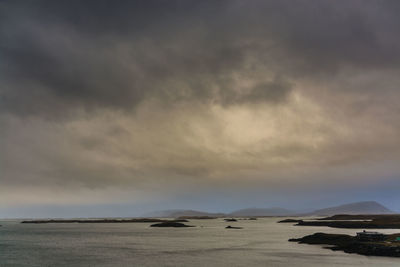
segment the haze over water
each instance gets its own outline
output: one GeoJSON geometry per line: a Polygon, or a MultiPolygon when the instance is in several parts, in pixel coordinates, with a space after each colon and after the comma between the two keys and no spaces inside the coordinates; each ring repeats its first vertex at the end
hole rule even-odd
{"type": "MultiPolygon", "coordinates": [[[[145,223],[99,224],[20,224],[14,221],[0,222],[4,225],[0,230],[0,266],[33,266],[37,267],[50,266],[305,266],[399,266],[400,259],[396,258],[363,256],[325,249],[318,245],[311,245],[288,242],[288,238],[299,237],[319,231],[330,233],[344,233],[353,235],[358,230],[306,227],[296,227],[289,224],[280,224],[276,223],[280,218],[265,218],[252,221],[225,222],[221,219],[205,220],[191,220],[189,224],[198,226],[194,228],[151,228],[145,223]],[[225,225],[243,226],[240,230],[230,229],[224,229],[225,225]]],[[[394,231],[384,230],[386,234],[394,231]]]]}

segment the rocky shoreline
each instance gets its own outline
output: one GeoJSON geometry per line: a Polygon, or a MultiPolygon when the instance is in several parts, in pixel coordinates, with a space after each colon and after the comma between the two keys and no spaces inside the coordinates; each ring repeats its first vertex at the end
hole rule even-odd
{"type": "Polygon", "coordinates": [[[302,238],[294,239],[289,239],[290,242],[295,242],[307,244],[316,244],[329,245],[332,247],[324,247],[332,250],[336,250],[343,251],[347,253],[354,253],[362,255],[371,256],[379,256],[400,257],[400,242],[396,240],[400,237],[400,234],[385,235],[384,240],[378,241],[364,241],[360,240],[355,236],[345,235],[341,234],[337,234],[315,233],[315,234],[306,236],[302,238]]]}

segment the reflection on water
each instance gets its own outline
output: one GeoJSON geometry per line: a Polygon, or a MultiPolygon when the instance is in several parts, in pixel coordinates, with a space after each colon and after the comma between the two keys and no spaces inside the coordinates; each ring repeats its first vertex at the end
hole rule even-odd
{"type": "MultiPolygon", "coordinates": [[[[400,258],[376,257],[369,257],[324,249],[320,246],[293,243],[286,240],[318,232],[355,234],[360,229],[336,229],[324,227],[302,227],[276,223],[280,218],[267,218],[254,221],[239,220],[238,222],[225,222],[221,219],[209,220],[190,220],[190,224],[198,226],[194,228],[150,228],[148,223],[100,224],[20,224],[14,221],[0,222],[3,226],[0,230],[0,266],[184,266],[400,266],[400,258]],[[228,225],[244,227],[242,229],[223,229],[228,225]]],[[[393,233],[397,230],[382,230],[386,233],[393,233]]]]}

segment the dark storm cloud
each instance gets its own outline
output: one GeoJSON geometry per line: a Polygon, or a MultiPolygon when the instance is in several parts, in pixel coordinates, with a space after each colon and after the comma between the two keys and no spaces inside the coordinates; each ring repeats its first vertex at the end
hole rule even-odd
{"type": "Polygon", "coordinates": [[[278,38],[282,38],[288,56],[304,60],[305,71],[332,71],[345,65],[361,68],[392,67],[397,67],[399,63],[398,58],[399,40],[396,32],[400,22],[396,14],[400,8],[399,2],[393,1],[289,1],[290,3],[284,1],[278,10],[276,18],[278,38]]]}
{"type": "Polygon", "coordinates": [[[295,1],[160,1],[0,1],[0,202],[4,205],[19,203],[66,203],[160,199],[178,192],[198,192],[204,196],[215,189],[267,188],[282,196],[282,187],[291,190],[334,184],[339,188],[346,188],[353,183],[367,187],[384,179],[398,175],[400,125],[399,121],[400,83],[399,1],[295,1]]]}
{"type": "Polygon", "coordinates": [[[199,27],[203,20],[207,20],[208,9],[218,9],[219,4],[209,5],[179,2],[172,3],[161,1],[152,3],[138,2],[134,4],[128,2],[112,6],[110,1],[66,2],[61,4],[50,1],[32,3],[3,3],[3,10],[1,55],[4,60],[2,64],[3,76],[2,108],[21,113],[47,113],[59,105],[66,108],[73,106],[131,108],[147,98],[158,97],[167,102],[185,99],[211,99],[213,94],[211,86],[217,84],[221,91],[229,89],[230,78],[223,78],[236,70],[240,70],[244,61],[242,47],[236,44],[229,44],[207,37],[208,33],[199,27]]]}
{"type": "Polygon", "coordinates": [[[395,1],[348,1],[344,2],[322,1],[123,1],[116,3],[109,1],[4,1],[0,3],[1,15],[0,42],[1,70],[1,110],[23,115],[30,114],[63,114],[72,108],[81,107],[88,109],[100,107],[124,109],[132,109],[145,100],[158,98],[164,105],[182,101],[194,101],[220,103],[225,105],[266,101],[271,103],[283,101],[290,90],[289,81],[299,75],[312,77],[317,74],[332,74],[343,65],[359,68],[397,67],[399,60],[397,32],[399,4],[395,1]],[[237,79],[252,79],[256,82],[243,90],[237,86],[237,79]],[[284,85],[276,81],[276,75],[285,80],[284,85]]]}

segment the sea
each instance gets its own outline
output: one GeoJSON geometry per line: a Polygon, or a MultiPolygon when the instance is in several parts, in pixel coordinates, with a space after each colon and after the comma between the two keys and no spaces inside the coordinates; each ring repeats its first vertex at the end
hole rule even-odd
{"type": "MultiPolygon", "coordinates": [[[[4,220],[0,222],[0,266],[35,266],[39,267],[54,266],[174,266],[286,266],[400,266],[400,258],[365,256],[326,249],[321,245],[298,244],[293,242],[288,242],[288,238],[299,238],[316,232],[354,234],[360,230],[354,229],[337,229],[324,227],[295,226],[285,223],[277,223],[281,218],[271,218],[252,220],[239,220],[235,222],[226,222],[222,219],[200,220],[191,220],[187,224],[197,226],[189,228],[158,228],[150,227],[150,223],[74,223],[48,224],[22,224],[17,220],[4,220]],[[228,225],[244,227],[242,229],[224,229],[228,225]]],[[[378,230],[385,233],[394,233],[400,230],[378,230]]]]}

